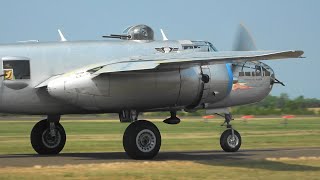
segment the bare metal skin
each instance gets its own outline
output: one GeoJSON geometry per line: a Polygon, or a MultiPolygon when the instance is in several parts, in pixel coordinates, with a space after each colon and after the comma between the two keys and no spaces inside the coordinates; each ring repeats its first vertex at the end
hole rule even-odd
{"type": "MultiPolygon", "coordinates": [[[[48,141],[56,137],[55,128],[60,119],[60,115],[67,114],[112,113],[120,113],[120,121],[136,121],[138,112],[159,111],[170,111],[172,117],[165,122],[171,124],[178,124],[180,120],[174,115],[178,110],[192,111],[203,109],[215,111],[233,106],[258,102],[269,94],[276,80],[273,70],[265,64],[258,61],[291,58],[299,58],[304,51],[252,51],[253,44],[244,43],[243,38],[238,45],[237,51],[219,52],[207,41],[169,40],[164,36],[165,41],[155,41],[153,37],[153,30],[145,25],[131,26],[121,35],[111,35],[105,37],[121,39],[119,40],[84,41],[68,42],[59,31],[63,41],[43,43],[37,42],[0,45],[0,66],[3,70],[3,77],[0,84],[0,113],[27,114],[48,115],[49,128],[48,141]]],[[[128,148],[124,145],[129,156],[135,158],[144,157],[153,157],[157,152],[150,155],[144,156],[143,148],[138,148],[143,153],[134,157],[128,148]]],[[[153,134],[143,130],[140,136],[152,138],[153,134]]],[[[36,145],[35,149],[38,153],[47,151],[42,149],[38,150],[36,145]]],[[[226,118],[228,126],[231,119],[226,118]]],[[[37,145],[41,140],[32,142],[37,145]]],[[[235,135],[231,125],[233,139],[235,135]]],[[[149,125],[143,125],[148,129],[149,125]]],[[[42,132],[44,137],[46,132],[42,132]]]]}

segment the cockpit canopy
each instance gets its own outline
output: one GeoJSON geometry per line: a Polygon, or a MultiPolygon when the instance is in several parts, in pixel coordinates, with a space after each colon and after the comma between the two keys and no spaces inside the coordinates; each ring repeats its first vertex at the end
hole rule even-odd
{"type": "Polygon", "coordinates": [[[274,72],[272,68],[266,64],[258,61],[254,62],[236,63],[232,64],[233,73],[235,77],[244,76],[242,77],[255,76],[269,76],[274,77],[274,72]]]}
{"type": "Polygon", "coordinates": [[[131,26],[125,29],[123,33],[127,35],[127,39],[130,40],[154,40],[154,31],[150,27],[146,25],[141,24],[139,25],[131,26]]]}

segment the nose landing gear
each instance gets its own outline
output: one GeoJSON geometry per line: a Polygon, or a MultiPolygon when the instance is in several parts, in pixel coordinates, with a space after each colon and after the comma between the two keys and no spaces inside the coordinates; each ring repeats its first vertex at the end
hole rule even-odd
{"type": "Polygon", "coordinates": [[[238,151],[241,145],[241,136],[239,132],[233,129],[231,124],[230,123],[232,119],[232,117],[230,113],[226,113],[224,117],[225,117],[225,121],[222,125],[226,124],[227,130],[225,130],[222,134],[220,138],[220,145],[222,149],[226,152],[234,152],[238,151]]]}

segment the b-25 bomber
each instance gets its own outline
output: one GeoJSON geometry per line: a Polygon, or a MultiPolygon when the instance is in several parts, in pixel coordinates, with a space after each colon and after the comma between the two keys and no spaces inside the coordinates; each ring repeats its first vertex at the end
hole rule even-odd
{"type": "Polygon", "coordinates": [[[145,120],[139,120],[139,113],[147,112],[164,111],[170,112],[171,116],[163,121],[168,124],[177,124],[181,121],[176,115],[178,110],[190,112],[200,110],[205,110],[209,113],[219,113],[225,117],[226,130],[222,134],[220,140],[221,148],[228,153],[238,151],[241,145],[241,136],[231,125],[232,117],[228,109],[230,107],[258,102],[267,96],[276,83],[284,84],[276,78],[273,69],[259,60],[268,60],[292,58],[300,58],[304,52],[300,50],[272,51],[258,51],[249,33],[245,28],[241,26],[233,51],[218,51],[209,41],[175,40],[168,40],[162,30],[163,40],[155,40],[153,30],[148,26],[142,24],[128,27],[122,34],[113,34],[103,37],[108,39],[93,41],[68,41],[59,30],[61,41],[57,42],[26,42],[0,45],[0,67],[3,71],[0,86],[0,113],[36,115],[47,115],[46,119],[40,121],[33,127],[30,138],[33,149],[39,154],[53,155],[61,152],[66,142],[66,133],[60,122],[61,115],[72,114],[118,113],[120,121],[130,123],[123,134],[123,146],[129,157],[136,159],[151,159],[158,154],[161,144],[161,135],[158,129],[152,122],[145,120]]]}

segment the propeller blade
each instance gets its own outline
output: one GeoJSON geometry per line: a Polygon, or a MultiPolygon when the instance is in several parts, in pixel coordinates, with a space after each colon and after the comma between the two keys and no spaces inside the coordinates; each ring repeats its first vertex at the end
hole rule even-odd
{"type": "Polygon", "coordinates": [[[233,51],[253,51],[257,50],[254,40],[251,35],[251,34],[246,27],[242,24],[240,24],[237,31],[236,38],[233,45],[233,51]]]}

